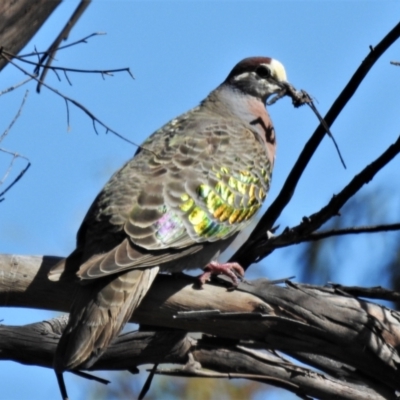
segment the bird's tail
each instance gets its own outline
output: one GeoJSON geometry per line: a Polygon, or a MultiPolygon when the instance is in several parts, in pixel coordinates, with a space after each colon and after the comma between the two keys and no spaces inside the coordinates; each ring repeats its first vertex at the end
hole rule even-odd
{"type": "Polygon", "coordinates": [[[113,275],[101,279],[97,279],[92,283],[83,285],[79,288],[74,301],[67,326],[58,344],[54,361],[54,369],[60,372],[77,368],[89,368],[104,352],[113,338],[119,333],[146,294],[159,271],[159,266],[145,269],[133,269],[118,275],[113,275]]]}

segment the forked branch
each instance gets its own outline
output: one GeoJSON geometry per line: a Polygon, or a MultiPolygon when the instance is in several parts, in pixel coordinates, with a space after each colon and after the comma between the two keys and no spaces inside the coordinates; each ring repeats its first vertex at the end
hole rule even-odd
{"type": "MultiPolygon", "coordinates": [[[[131,320],[145,326],[157,327],[157,332],[141,332],[120,336],[92,369],[100,369],[137,371],[137,366],[150,363],[176,363],[182,366],[173,370],[157,369],[156,373],[184,376],[252,379],[284,388],[302,397],[357,399],[395,399],[395,392],[400,389],[400,373],[397,366],[400,361],[400,316],[397,312],[359,299],[336,288],[301,285],[290,282],[284,287],[274,285],[264,279],[242,283],[235,292],[226,290],[223,284],[206,284],[203,290],[196,290],[193,277],[159,275],[140,307],[135,312],[131,320]],[[317,373],[278,354],[277,350],[323,372],[317,373]],[[201,340],[187,336],[185,332],[204,332],[201,340]]],[[[13,306],[68,310],[75,282],[52,283],[47,280],[47,272],[60,258],[52,257],[0,256],[0,268],[4,273],[0,288],[0,301],[13,306]]],[[[56,344],[66,321],[58,319],[39,324],[34,324],[23,327],[0,327],[0,357],[32,365],[51,367],[56,344]],[[15,346],[20,349],[16,354],[15,346]]]]}
{"type": "MultiPolygon", "coordinates": [[[[283,210],[291,200],[301,176],[326,133],[326,127],[321,123],[306,144],[288,176],[278,196],[267,210],[246,242],[234,255],[232,259],[238,262],[245,268],[255,261],[260,261],[260,254],[255,258],[248,249],[258,243],[261,248],[268,239],[268,233],[273,227],[283,210]]],[[[361,64],[343,90],[335,101],[326,115],[323,119],[329,129],[345,106],[354,94],[370,70],[380,57],[400,36],[400,22],[388,33],[376,47],[370,47],[370,52],[361,64]]],[[[269,253],[265,251],[264,256],[269,253]]]]}

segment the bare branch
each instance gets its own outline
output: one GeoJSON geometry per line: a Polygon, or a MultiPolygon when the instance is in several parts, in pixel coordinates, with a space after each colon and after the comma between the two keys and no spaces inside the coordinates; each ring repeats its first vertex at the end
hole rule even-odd
{"type": "MultiPolygon", "coordinates": [[[[20,172],[17,176],[6,188],[6,189],[1,192],[0,193],[0,202],[4,200],[4,197],[5,193],[9,191],[24,175],[27,171],[31,165],[31,164],[32,163],[28,162],[24,169],[20,172]]],[[[21,157],[26,159],[26,157],[21,156],[15,153],[14,152],[14,157],[10,165],[11,168],[12,164],[17,157],[21,157]]],[[[2,149],[0,149],[0,151],[7,152],[6,150],[2,149]]],[[[7,171],[6,174],[8,175],[7,171]]],[[[3,182],[4,181],[0,182],[3,183],[3,182]]]]}
{"type": "MultiPolygon", "coordinates": [[[[194,288],[195,279],[184,275],[176,277],[159,275],[140,307],[135,312],[131,320],[146,326],[156,326],[162,329],[179,329],[174,331],[121,335],[92,369],[122,369],[135,370],[137,365],[148,363],[184,363],[183,369],[166,372],[177,375],[206,376],[230,378],[246,378],[272,384],[302,395],[322,398],[369,399],[395,399],[395,391],[400,389],[400,373],[397,366],[400,361],[400,314],[380,306],[357,299],[336,289],[290,283],[285,287],[276,286],[264,279],[242,283],[236,291],[227,291],[225,286],[206,284],[202,291],[194,288]],[[184,310],[213,311],[209,318],[173,318],[184,310]],[[326,373],[316,373],[277,354],[272,350],[279,350],[326,373]],[[218,338],[206,336],[197,341],[186,336],[185,331],[206,333],[218,338]],[[187,362],[190,353],[194,362],[187,362]],[[343,389],[343,395],[337,395],[343,389]]],[[[71,295],[77,283],[69,281],[55,283],[47,280],[47,271],[60,259],[55,257],[4,256],[0,256],[0,268],[3,272],[3,278],[0,282],[0,302],[9,306],[17,306],[65,310],[70,307],[71,295]]],[[[54,350],[66,320],[20,327],[0,327],[0,357],[32,365],[51,366],[54,350]]]]}
{"type": "MultiPolygon", "coordinates": [[[[76,45],[83,43],[85,44],[88,43],[88,39],[95,36],[106,35],[106,33],[104,32],[95,32],[83,38],[65,45],[61,46],[57,48],[57,51],[63,50],[76,45]]],[[[19,55],[20,58],[25,58],[34,56],[38,56],[46,54],[48,54],[48,51],[41,52],[35,51],[35,52],[23,54],[24,55],[19,55]]],[[[39,65],[39,61],[38,59],[38,63],[39,65]]]]}
{"type": "MultiPolygon", "coordinates": [[[[351,384],[339,379],[310,371],[307,367],[298,366],[281,356],[269,351],[258,352],[244,346],[224,344],[209,337],[197,340],[189,336],[185,332],[168,330],[153,332],[132,332],[119,336],[107,350],[103,357],[90,370],[127,370],[135,371],[139,365],[157,363],[166,363],[181,364],[182,368],[168,369],[156,369],[154,373],[173,376],[218,378],[229,379],[249,379],[269,384],[286,389],[305,399],[305,393],[316,397],[335,396],[345,399],[385,399],[396,398],[387,391],[383,391],[384,396],[376,390],[360,385],[351,384]]],[[[53,355],[60,335],[59,330],[66,326],[65,317],[44,322],[20,327],[0,327],[1,348],[0,359],[9,359],[30,365],[38,365],[51,368],[53,355]],[[21,349],[15,354],[14,348],[21,349]]]]}
{"type": "MultiPolygon", "coordinates": [[[[304,217],[302,222],[298,225],[292,228],[287,228],[279,235],[258,240],[257,242],[253,242],[250,252],[253,261],[258,261],[278,248],[313,240],[312,234],[331,218],[339,215],[340,210],[346,202],[360,190],[362,186],[371,181],[376,174],[396,156],[400,153],[400,135],[396,142],[390,146],[377,159],[367,166],[358,174],[343,188],[341,192],[333,196],[329,203],[320,210],[308,217],[304,217]]],[[[396,223],[396,229],[391,230],[399,230],[396,223]]]]}
{"type": "MultiPolygon", "coordinates": [[[[133,78],[132,74],[129,67],[116,69],[103,70],[99,70],[93,69],[94,70],[72,68],[64,67],[59,67],[48,65],[42,67],[48,69],[55,71],[63,71],[64,73],[68,72],[85,73],[91,73],[105,75],[109,76],[113,76],[113,73],[126,72],[133,78]]],[[[40,62],[35,62],[25,59],[26,56],[19,56],[11,53],[3,49],[1,53],[9,57],[7,58],[20,60],[22,62],[35,66],[36,70],[43,66],[40,62]]]]}
{"type": "Polygon", "coordinates": [[[7,88],[0,92],[0,96],[4,94],[8,93],[27,83],[31,81],[32,79],[33,78],[29,77],[28,78],[8,88],[7,88]]]}
{"type": "MultiPolygon", "coordinates": [[[[39,94],[42,83],[44,80],[51,63],[54,58],[55,54],[60,43],[67,38],[71,30],[77,22],[91,2],[91,0],[81,0],[71,17],[58,36],[51,45],[45,54],[43,54],[40,60],[39,64],[41,65],[47,60],[46,64],[43,68],[43,70],[37,86],[37,91],[39,94]]],[[[35,70],[35,75],[39,75],[39,66],[35,70]]]]}
{"type": "Polygon", "coordinates": [[[94,125],[96,122],[105,128],[107,132],[110,132],[126,142],[131,144],[135,146],[146,150],[145,148],[137,144],[111,128],[99,119],[90,111],[87,108],[77,101],[63,94],[56,89],[45,83],[39,80],[36,76],[31,74],[13,61],[6,55],[2,53],[2,57],[6,58],[9,63],[13,65],[22,72],[27,75],[31,78],[38,82],[41,82],[42,86],[47,88],[54,93],[61,97],[65,100],[73,104],[84,112],[88,116],[92,119],[94,125]]]}
{"type": "Polygon", "coordinates": [[[345,169],[347,168],[342,155],[340,151],[339,147],[325,120],[321,116],[313,102],[312,102],[308,104],[309,106],[317,116],[318,119],[324,128],[326,132],[333,142],[333,143],[338,154],[340,160],[342,164],[345,169]]]}
{"type": "MultiPolygon", "coordinates": [[[[5,138],[11,129],[14,124],[21,114],[23,107],[26,101],[26,99],[29,93],[28,89],[27,91],[26,91],[21,104],[16,114],[13,119],[9,125],[0,137],[0,142],[5,138]]],[[[23,82],[26,83],[26,82],[27,81],[23,82]]]]}
{"type": "MultiPolygon", "coordinates": [[[[182,367],[167,370],[154,367],[153,373],[170,375],[254,380],[284,388],[303,398],[382,399],[395,399],[400,388],[400,313],[357,298],[364,295],[398,298],[399,294],[380,288],[349,288],[334,284],[330,287],[303,285],[288,281],[284,288],[264,279],[240,283],[236,291],[227,291],[223,281],[204,285],[204,290],[195,290],[193,277],[182,276],[175,277],[159,275],[145,299],[132,317],[132,321],[163,330],[155,332],[142,332],[120,336],[92,369],[125,369],[136,371],[138,365],[146,363],[177,363],[182,367]],[[320,371],[296,364],[275,351],[282,352],[320,371]],[[203,338],[197,340],[186,335],[190,332],[204,332],[203,338]]],[[[400,152],[400,138],[379,157],[352,179],[348,185],[323,208],[292,229],[286,229],[281,235],[268,239],[266,234],[290,200],[302,173],[326,132],[330,134],[329,127],[379,56],[400,34],[400,23],[375,49],[371,47],[371,58],[367,58],[334,104],[324,120],[318,116],[321,123],[304,149],[278,197],[264,216],[248,243],[235,258],[246,264],[253,256],[259,259],[277,248],[308,240],[315,240],[334,235],[377,231],[384,228],[399,229],[400,224],[383,225],[376,227],[358,227],[314,233],[324,222],[337,215],[341,208],[355,193],[400,152]]],[[[0,301],[5,305],[63,310],[68,310],[78,283],[69,279],[56,283],[47,280],[47,272],[60,259],[55,257],[0,256],[0,301]]],[[[66,320],[64,318],[20,327],[0,327],[0,359],[10,359],[27,364],[51,367],[55,349],[66,320]]],[[[67,72],[97,72],[103,76],[115,71],[86,71],[49,66],[60,43],[72,27],[67,25],[57,39],[37,64],[36,74],[43,67],[42,78],[30,74],[13,61],[16,56],[3,51],[2,57],[38,83],[38,90],[43,85],[64,99],[67,109],[67,121],[69,126],[69,103],[74,104],[90,117],[96,133],[96,123],[129,143],[137,145],[111,129],[92,114],[87,108],[43,82],[47,69],[62,70],[70,84],[67,72]]],[[[87,6],[89,0],[82,0],[70,22],[76,20],[87,6]]],[[[11,152],[13,156],[9,170],[18,155],[11,152]]],[[[80,371],[73,371],[82,376],[91,378],[80,371]]]]}
{"type": "MultiPolygon", "coordinates": [[[[263,216],[245,244],[238,250],[232,258],[240,263],[245,268],[252,263],[254,259],[248,250],[250,246],[261,238],[265,238],[268,230],[272,228],[282,211],[290,201],[292,197],[298,182],[312,156],[321,142],[327,130],[320,124],[305,146],[284,184],[279,194],[263,216]]],[[[336,119],[347,103],[354,94],[365,77],[375,63],[380,57],[400,36],[400,23],[394,27],[376,47],[372,49],[333,104],[324,118],[324,120],[329,128],[336,119]]]]}
{"type": "Polygon", "coordinates": [[[373,226],[365,226],[351,227],[339,229],[335,229],[327,231],[323,231],[310,234],[309,236],[305,237],[303,241],[314,241],[324,239],[329,237],[345,235],[351,234],[370,233],[386,232],[391,231],[396,231],[400,230],[400,223],[396,223],[392,224],[385,224],[373,226]]]}
{"type": "Polygon", "coordinates": [[[329,286],[333,288],[339,293],[343,294],[344,293],[354,296],[367,298],[374,299],[378,299],[392,301],[400,301],[400,293],[390,290],[383,288],[380,286],[369,288],[362,287],[356,286],[347,286],[335,283],[329,282],[329,286]]]}
{"type": "MultiPolygon", "coordinates": [[[[13,152],[0,148],[0,152],[6,153],[12,155],[12,158],[8,168],[7,169],[0,182],[1,186],[7,178],[13,167],[14,161],[18,158],[22,158],[27,161],[27,165],[18,175],[8,186],[7,188],[0,193],[0,203],[5,199],[2,196],[16,184],[22,177],[26,172],[30,166],[30,162],[28,158],[17,153],[13,152]]],[[[9,125],[0,137],[0,142],[5,138],[11,129],[14,124],[21,114],[24,105],[29,92],[27,89],[24,96],[21,104],[15,116],[9,125]]]]}
{"type": "Polygon", "coordinates": [[[267,105],[271,105],[275,103],[279,99],[286,95],[292,98],[292,103],[296,108],[306,104],[308,105],[317,117],[321,125],[322,125],[326,132],[333,142],[336,150],[339,156],[341,162],[344,168],[346,169],[345,163],[335,139],[331,132],[329,127],[318,111],[310,95],[304,90],[297,91],[290,83],[286,83],[281,91],[270,100],[267,103],[267,105]]]}

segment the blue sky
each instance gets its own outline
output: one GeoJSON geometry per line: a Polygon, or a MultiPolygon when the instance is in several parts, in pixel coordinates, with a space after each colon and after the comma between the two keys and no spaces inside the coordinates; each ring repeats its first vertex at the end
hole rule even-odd
{"type": "MultiPolygon", "coordinates": [[[[95,32],[107,32],[105,36],[93,37],[89,42],[57,53],[57,65],[93,69],[131,68],[135,81],[124,72],[104,79],[94,75],[68,74],[73,86],[49,73],[46,82],[82,103],[109,126],[138,143],[170,119],[196,105],[226,77],[232,67],[244,57],[259,55],[275,57],[285,65],[289,81],[299,89],[304,89],[314,97],[319,111],[324,114],[369,51],[369,45],[376,45],[399,21],[400,3],[395,1],[112,1],[94,0],[70,35],[71,42],[95,32]]],[[[28,157],[33,164],[25,177],[8,193],[1,204],[0,251],[4,253],[66,256],[74,247],[76,231],[91,202],[112,173],[134,154],[135,148],[99,127],[96,136],[90,119],[75,107],[70,106],[70,129],[68,129],[64,101],[45,89],[38,96],[32,83],[1,98],[0,135],[17,112],[27,87],[30,92],[21,116],[7,137],[0,146],[28,157]]],[[[399,135],[400,68],[388,64],[392,60],[400,61],[400,41],[381,58],[332,128],[348,167],[345,171],[341,166],[331,141],[326,138],[309,165],[291,203],[279,220],[282,227],[299,223],[302,217],[318,210],[360,170],[391,144],[399,135]]],[[[277,132],[278,152],[269,202],[276,196],[304,144],[319,123],[308,108],[294,109],[287,98],[269,108],[277,132]]],[[[52,371],[3,361],[0,366],[3,384],[0,399],[31,399],[56,398],[58,389],[52,371]]],[[[385,275],[368,270],[374,260],[378,262],[387,239],[354,239],[342,266],[332,278],[345,284],[386,284],[385,275]],[[357,261],[357,268],[353,268],[355,254],[364,253],[357,261]],[[365,251],[372,248],[374,252],[365,256],[365,251]]],[[[23,51],[45,50],[65,23],[78,1],[65,0],[23,51]]],[[[279,278],[296,274],[296,265],[290,249],[276,252],[266,260],[250,268],[249,275],[279,278]]],[[[382,187],[390,187],[392,192],[391,222],[400,221],[398,177],[399,157],[363,190],[379,193],[382,187]]],[[[8,325],[34,322],[54,316],[49,312],[3,308],[0,317],[8,325]]],[[[22,74],[9,65],[0,73],[0,91],[22,80],[22,74]]],[[[92,385],[68,378],[70,397],[75,400],[87,398],[81,391],[92,385]]],[[[290,399],[295,397],[276,392],[265,399],[290,399]]],[[[0,159],[1,177],[9,159],[2,153],[0,159]]],[[[14,174],[25,164],[17,162],[14,174]]]]}

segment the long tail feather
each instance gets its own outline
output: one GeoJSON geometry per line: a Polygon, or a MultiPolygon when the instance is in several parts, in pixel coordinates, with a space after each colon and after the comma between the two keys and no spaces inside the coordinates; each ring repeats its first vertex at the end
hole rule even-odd
{"type": "Polygon", "coordinates": [[[103,353],[111,341],[121,330],[148,291],[159,270],[159,266],[145,269],[134,269],[119,275],[97,280],[91,284],[82,286],[76,295],[67,326],[58,345],[54,361],[54,367],[56,371],[72,370],[78,367],[83,368],[89,368],[103,353]]]}

